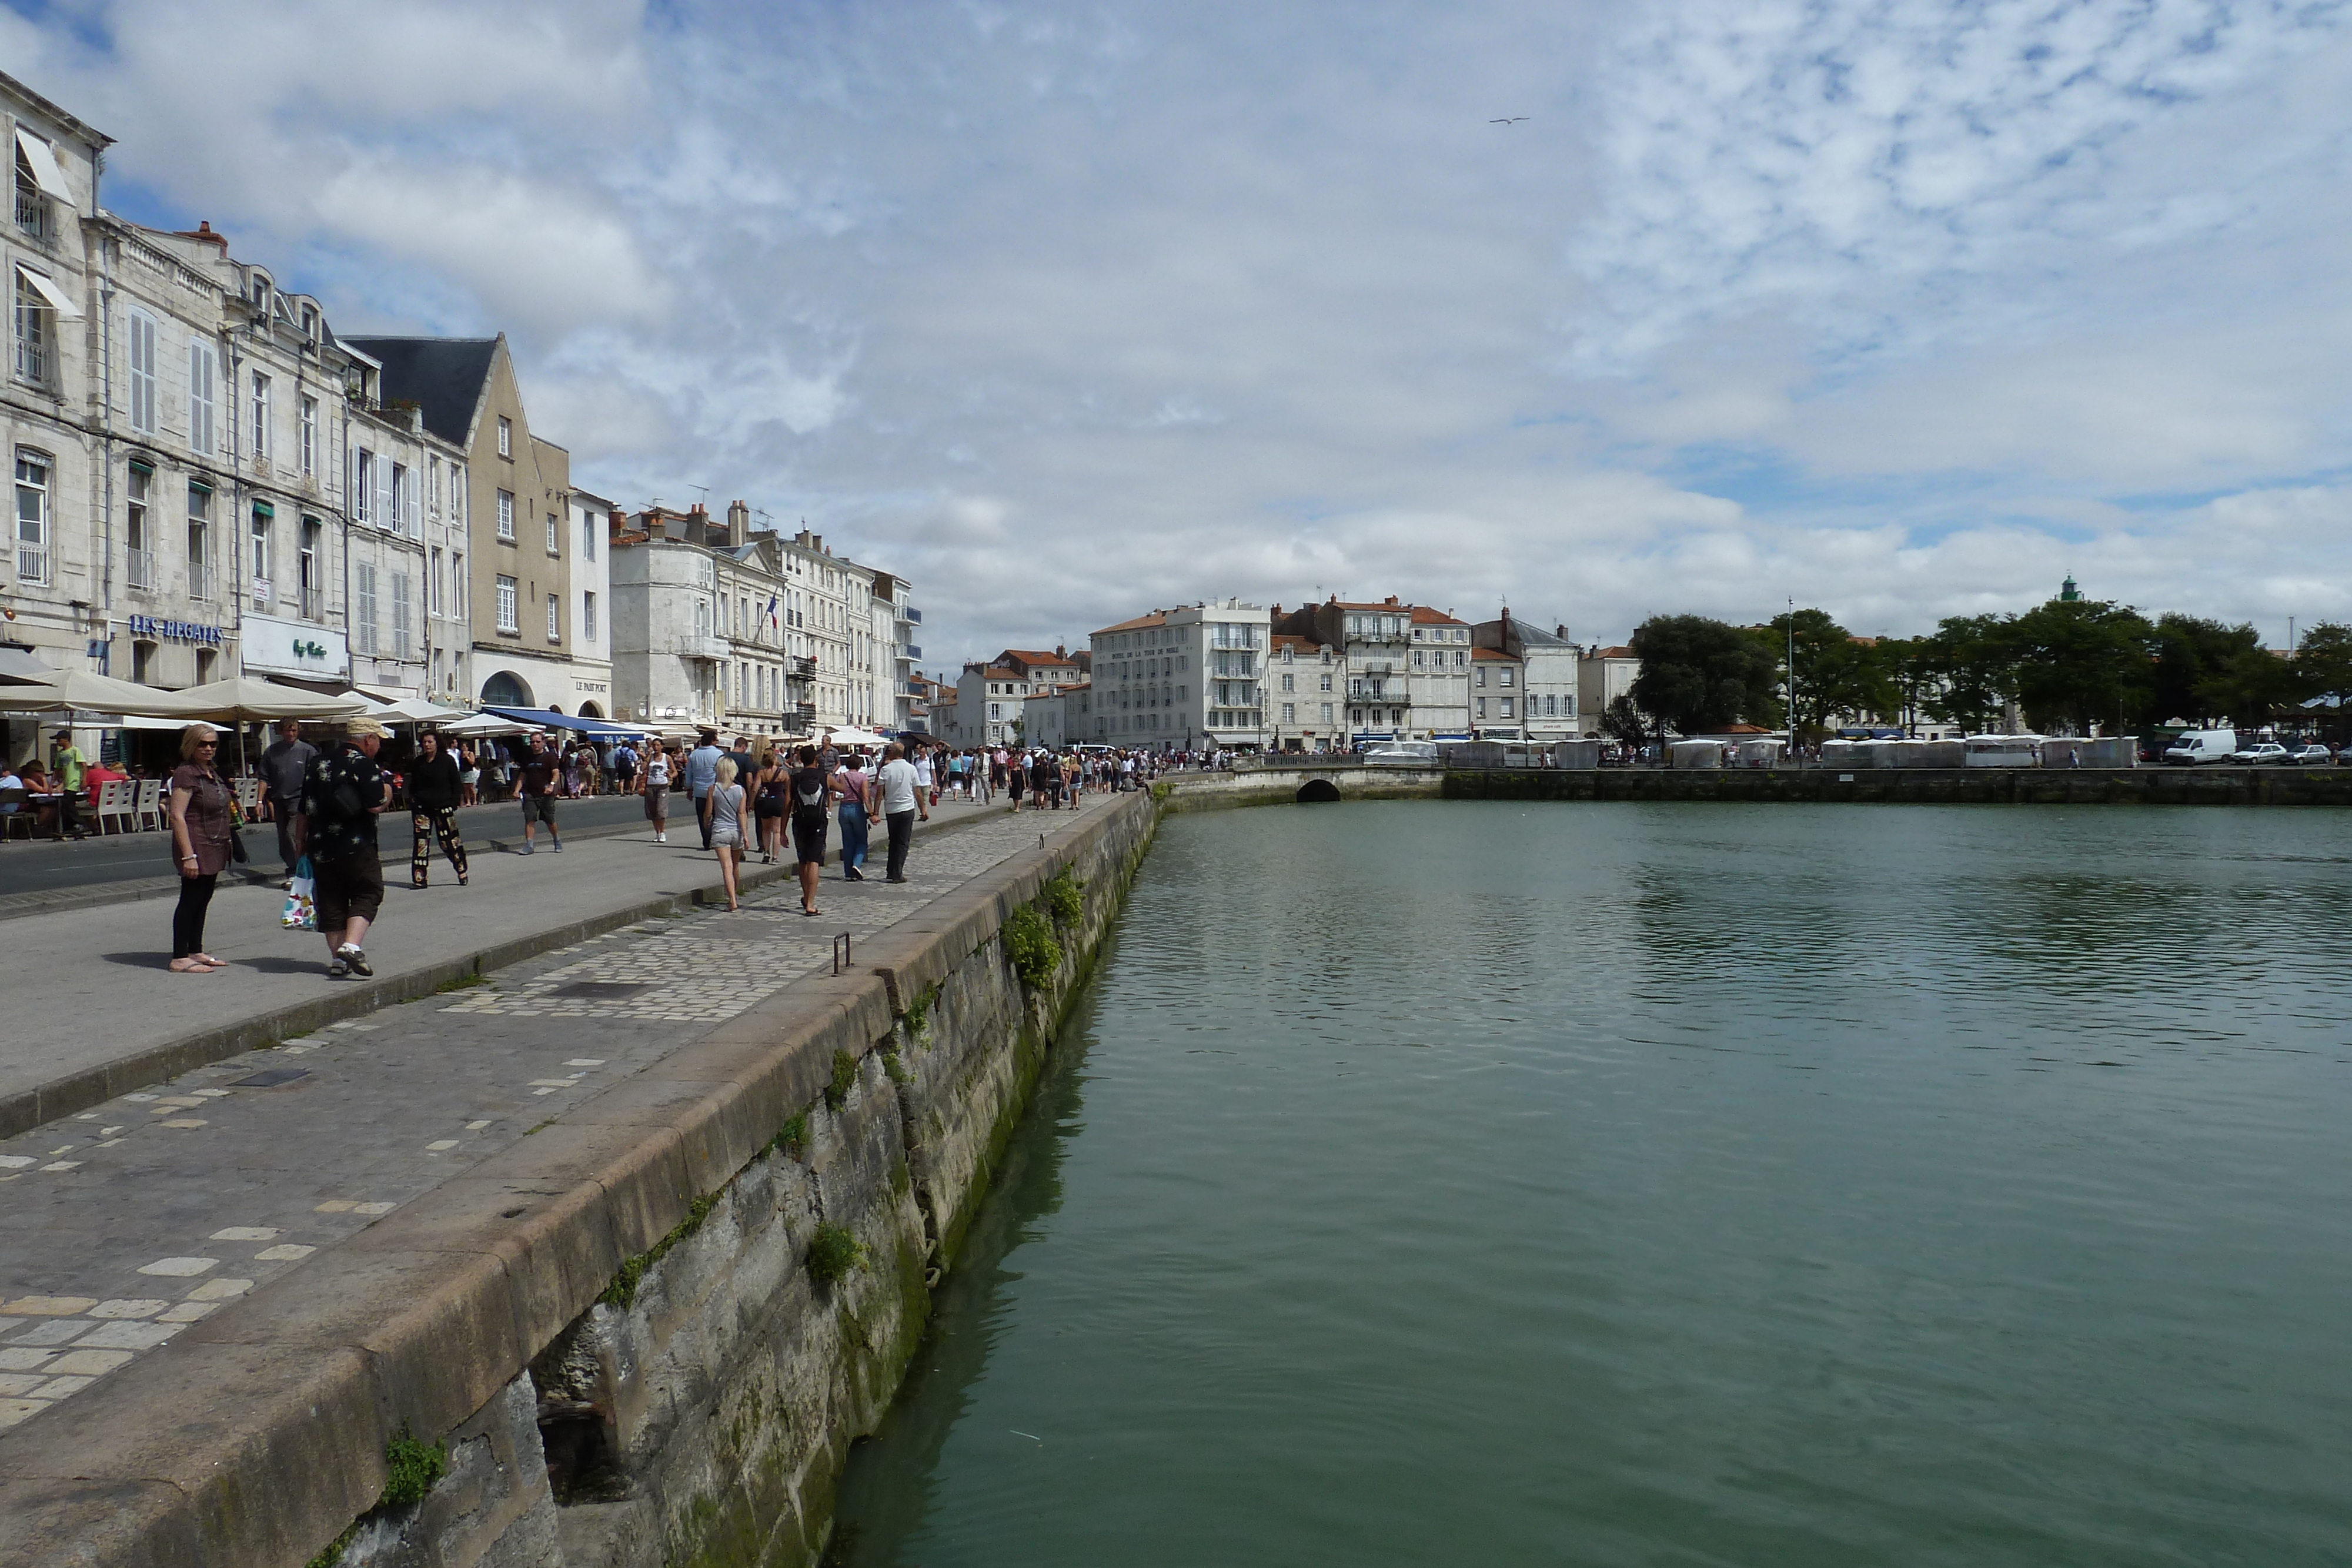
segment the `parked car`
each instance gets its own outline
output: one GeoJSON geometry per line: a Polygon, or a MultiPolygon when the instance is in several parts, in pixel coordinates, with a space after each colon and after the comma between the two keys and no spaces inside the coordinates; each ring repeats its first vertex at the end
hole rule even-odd
{"type": "Polygon", "coordinates": [[[2241,748],[2231,755],[2231,762],[2242,766],[2284,765],[2289,759],[2289,753],[2284,746],[2275,742],[2269,742],[2241,748]]]}
{"type": "Polygon", "coordinates": [[[2307,743],[2291,750],[2286,761],[2292,766],[2329,766],[2335,758],[2327,747],[2315,743],[2307,743]]]}
{"type": "Polygon", "coordinates": [[[2352,766],[2352,745],[2348,745],[2336,754],[2336,762],[2338,766],[2352,766]]]}

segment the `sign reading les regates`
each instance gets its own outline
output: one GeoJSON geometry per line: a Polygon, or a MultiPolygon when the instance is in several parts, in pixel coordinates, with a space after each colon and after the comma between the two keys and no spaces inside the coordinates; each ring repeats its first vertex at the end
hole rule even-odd
{"type": "Polygon", "coordinates": [[[131,615],[127,618],[127,627],[131,635],[218,646],[223,642],[225,633],[222,627],[142,615],[131,615]]]}

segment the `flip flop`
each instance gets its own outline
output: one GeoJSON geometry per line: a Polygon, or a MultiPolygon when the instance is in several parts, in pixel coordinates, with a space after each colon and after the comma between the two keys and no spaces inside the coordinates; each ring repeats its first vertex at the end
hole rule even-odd
{"type": "Polygon", "coordinates": [[[805,908],[800,913],[808,917],[819,917],[822,914],[822,910],[805,908]]]}

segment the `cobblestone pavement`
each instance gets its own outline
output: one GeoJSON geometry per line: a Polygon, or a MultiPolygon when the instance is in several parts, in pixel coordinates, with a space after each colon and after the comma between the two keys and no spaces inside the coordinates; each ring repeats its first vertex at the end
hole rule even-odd
{"type": "MultiPolygon", "coordinates": [[[[8,1017],[26,1025],[8,1030],[8,1050],[0,1052],[0,1094],[20,1094],[177,1040],[362,983],[327,977],[325,944],[316,934],[281,928],[282,894],[273,886],[224,886],[211,906],[206,942],[229,967],[206,977],[168,971],[173,904],[167,901],[65,911],[6,922],[8,1017]]],[[[686,894],[718,882],[715,858],[699,848],[691,812],[676,818],[667,845],[653,844],[649,829],[569,842],[564,853],[552,853],[543,832],[535,856],[489,852],[471,857],[471,886],[461,888],[436,855],[425,891],[408,887],[406,819],[387,822],[379,830],[388,884],[382,916],[365,944],[377,975],[387,979],[466,958],[517,936],[636,907],[656,897],[686,894]]],[[[918,860],[983,816],[975,807],[941,806],[931,827],[953,831],[918,835],[918,860]]]]}
{"type": "Polygon", "coordinates": [[[828,968],[834,936],[875,933],[1020,850],[1075,828],[1087,812],[995,817],[915,848],[908,884],[845,883],[831,870],[821,886],[822,920],[800,916],[796,887],[782,883],[752,895],[742,909],[645,922],[514,967],[476,988],[412,1002],[210,1066],[0,1143],[0,1429],[14,1426],[124,1367],[192,1322],[501,1149],[803,976],[828,968]]]}

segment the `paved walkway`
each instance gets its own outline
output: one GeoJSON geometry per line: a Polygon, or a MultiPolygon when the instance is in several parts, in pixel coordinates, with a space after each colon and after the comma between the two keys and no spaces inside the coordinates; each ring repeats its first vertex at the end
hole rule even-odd
{"type": "MultiPolygon", "coordinates": [[[[0,841],[0,919],[64,908],[157,896],[176,897],[176,879],[169,869],[170,841],[159,831],[100,835],[79,841],[0,841]]],[[[558,818],[566,832],[596,835],[644,827],[642,799],[609,796],[562,801],[558,818]]],[[[470,845],[520,839],[520,809],[511,801],[461,810],[457,816],[470,845]]],[[[249,826],[243,833],[256,873],[279,872],[274,825],[265,823],[249,826]]],[[[407,833],[407,816],[394,812],[400,834],[407,833]]]]}
{"type": "MultiPolygon", "coordinates": [[[[209,912],[206,945],[230,966],[207,977],[169,971],[171,903],[156,901],[63,911],[0,925],[0,962],[6,966],[5,1053],[0,1053],[0,1101],[272,1010],[362,982],[327,979],[325,942],[314,933],[288,931],[279,925],[284,895],[272,886],[220,887],[209,912]]],[[[719,871],[689,817],[672,819],[667,845],[656,845],[648,829],[575,841],[558,855],[542,831],[536,854],[490,853],[472,855],[470,885],[461,888],[436,850],[427,890],[408,887],[406,822],[383,830],[387,888],[383,915],[364,944],[380,980],[440,967],[521,936],[718,885],[719,871]]],[[[932,833],[995,810],[943,802],[923,831],[932,833]]]]}
{"type": "MultiPolygon", "coordinates": [[[[1100,807],[1080,812],[989,814],[916,847],[908,884],[823,883],[824,920],[803,919],[791,884],[772,883],[732,916],[722,909],[642,922],[511,967],[476,988],[422,998],[142,1088],[0,1143],[0,1429],[20,1423],[127,1365],[192,1322],[488,1157],[803,976],[827,970],[835,936],[874,934],[1045,835],[1067,834],[1100,807]]],[[[149,963],[152,945],[118,933],[105,953],[76,958],[63,948],[21,970],[8,995],[16,1020],[71,1020],[85,1008],[130,1035],[172,1028],[190,1015],[220,1016],[290,986],[322,987],[318,937],[276,932],[276,902],[256,898],[219,928],[241,933],[215,948],[241,967],[210,980],[176,977],[149,963]]],[[[468,888],[394,895],[379,953],[464,946],[479,930],[610,894],[614,881],[684,885],[709,876],[709,857],[613,840],[556,857],[492,857],[468,888]]],[[[100,1029],[62,1028],[41,1048],[60,1060],[100,1029]]]]}

